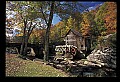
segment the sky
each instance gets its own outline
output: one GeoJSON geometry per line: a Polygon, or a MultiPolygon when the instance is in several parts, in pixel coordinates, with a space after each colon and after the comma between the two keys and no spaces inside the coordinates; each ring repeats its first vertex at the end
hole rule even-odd
{"type": "Polygon", "coordinates": [[[55,14],[53,17],[52,25],[53,24],[54,25],[58,23],[59,21],[60,23],[60,17],[55,14]]]}

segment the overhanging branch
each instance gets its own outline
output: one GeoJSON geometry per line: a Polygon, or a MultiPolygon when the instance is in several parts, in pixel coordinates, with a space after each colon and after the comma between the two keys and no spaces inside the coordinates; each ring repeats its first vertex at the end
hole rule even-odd
{"type": "Polygon", "coordinates": [[[42,6],[41,7],[41,11],[45,21],[48,26],[48,24],[44,14],[42,6]]]}

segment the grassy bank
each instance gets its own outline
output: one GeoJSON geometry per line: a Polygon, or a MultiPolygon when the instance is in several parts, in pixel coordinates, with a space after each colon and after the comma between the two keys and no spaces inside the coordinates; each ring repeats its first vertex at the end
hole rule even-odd
{"type": "Polygon", "coordinates": [[[66,77],[70,76],[68,75],[64,72],[60,70],[54,68],[48,65],[46,65],[42,63],[39,61],[24,60],[20,58],[18,58],[18,56],[14,54],[10,54],[12,55],[6,55],[6,76],[17,77],[66,77]]]}

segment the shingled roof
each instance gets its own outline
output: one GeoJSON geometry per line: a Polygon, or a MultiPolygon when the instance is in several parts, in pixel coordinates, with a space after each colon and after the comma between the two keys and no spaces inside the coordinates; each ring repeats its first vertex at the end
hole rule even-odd
{"type": "Polygon", "coordinates": [[[78,31],[71,29],[70,29],[65,36],[66,37],[69,33],[71,31],[74,33],[72,34],[78,35],[76,36],[82,37],[82,33],[81,35],[78,31]]]}

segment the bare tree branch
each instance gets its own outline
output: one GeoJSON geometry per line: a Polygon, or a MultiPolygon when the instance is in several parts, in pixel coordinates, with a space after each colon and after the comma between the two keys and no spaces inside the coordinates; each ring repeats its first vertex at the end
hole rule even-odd
{"type": "Polygon", "coordinates": [[[32,24],[32,20],[31,19],[30,25],[28,31],[28,35],[29,33],[29,32],[31,29],[32,24]]]}
{"type": "Polygon", "coordinates": [[[42,6],[41,7],[41,11],[45,21],[48,26],[47,19],[45,17],[42,6]]]}
{"type": "Polygon", "coordinates": [[[38,23],[34,24],[34,25],[30,31],[29,32],[29,37],[30,35],[31,34],[33,29],[34,29],[37,24],[38,23]]]}

